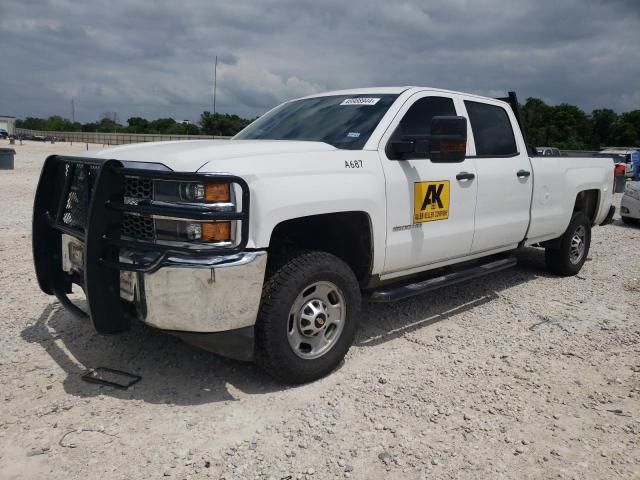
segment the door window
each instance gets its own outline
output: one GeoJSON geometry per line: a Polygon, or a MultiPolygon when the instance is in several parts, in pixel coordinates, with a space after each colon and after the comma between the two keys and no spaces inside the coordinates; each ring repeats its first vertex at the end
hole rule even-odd
{"type": "Polygon", "coordinates": [[[482,103],[470,101],[464,101],[468,113],[475,142],[476,150],[476,155],[480,157],[488,157],[511,156],[518,153],[516,144],[510,120],[504,108],[498,106],[482,103]]]}
{"type": "MultiPolygon", "coordinates": [[[[434,116],[455,116],[456,112],[452,98],[431,96],[419,99],[411,106],[402,119],[391,137],[390,141],[406,140],[426,140],[431,132],[431,121],[434,116]]],[[[426,158],[426,153],[414,153],[404,157],[405,159],[418,158],[426,158]]]]}

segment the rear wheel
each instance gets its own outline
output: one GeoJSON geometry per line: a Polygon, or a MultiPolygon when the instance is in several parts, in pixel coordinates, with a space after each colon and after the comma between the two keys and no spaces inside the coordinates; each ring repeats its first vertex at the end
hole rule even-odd
{"type": "Polygon", "coordinates": [[[256,358],[259,365],[271,375],[286,383],[303,383],[315,380],[331,372],[343,359],[354,339],[360,311],[361,297],[358,283],[353,272],[345,262],[330,253],[313,251],[298,254],[283,262],[272,272],[264,286],[262,301],[256,325],[256,358]]]}
{"type": "Polygon", "coordinates": [[[586,260],[590,248],[591,232],[591,223],[588,217],[581,212],[575,212],[567,229],[561,238],[559,248],[546,248],[545,253],[546,265],[549,271],[564,276],[570,276],[578,273],[586,260]]]}

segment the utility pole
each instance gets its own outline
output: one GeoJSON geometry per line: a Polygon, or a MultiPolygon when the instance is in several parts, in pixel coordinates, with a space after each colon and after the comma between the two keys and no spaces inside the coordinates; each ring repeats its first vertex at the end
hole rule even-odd
{"type": "MultiPolygon", "coordinates": [[[[75,112],[74,99],[72,96],[71,103],[71,109],[72,123],[75,124],[75,112]]],[[[73,137],[71,137],[70,145],[73,145],[73,137]]]]}
{"type": "Polygon", "coordinates": [[[215,138],[217,122],[215,117],[216,113],[216,104],[217,82],[217,69],[218,57],[216,54],[215,58],[214,67],[214,75],[213,98],[213,123],[214,127],[213,134],[214,138],[215,138]]]}
{"type": "Polygon", "coordinates": [[[217,69],[218,57],[216,54],[215,58],[214,69],[214,76],[213,97],[213,113],[215,116],[216,110],[216,102],[217,82],[217,69]]]}

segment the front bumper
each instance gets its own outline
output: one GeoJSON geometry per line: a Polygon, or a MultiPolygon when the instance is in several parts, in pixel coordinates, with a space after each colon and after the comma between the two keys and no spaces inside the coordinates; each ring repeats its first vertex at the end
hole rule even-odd
{"type": "Polygon", "coordinates": [[[219,256],[199,259],[195,261],[189,258],[169,257],[163,266],[153,273],[133,272],[122,272],[121,277],[121,298],[133,303],[139,318],[147,324],[158,329],[186,332],[211,333],[238,329],[254,325],[260,301],[266,266],[267,255],[265,251],[251,251],[228,256],[219,256]]]}
{"type": "Polygon", "coordinates": [[[621,216],[637,219],[640,219],[640,200],[637,199],[625,194],[621,200],[621,205],[620,212],[621,216]]]}
{"type": "Polygon", "coordinates": [[[45,162],[36,193],[33,220],[33,255],[39,285],[45,293],[57,296],[63,305],[80,315],[84,314],[68,299],[72,284],[81,285],[87,298],[88,314],[96,330],[104,334],[117,334],[129,328],[131,318],[136,316],[151,326],[176,333],[205,334],[246,329],[254,324],[259,303],[266,265],[266,251],[246,251],[249,215],[249,187],[241,178],[228,175],[190,174],[173,172],[159,164],[130,164],[121,161],[51,156],[45,162]],[[152,200],[130,204],[124,201],[124,179],[131,177],[165,180],[228,182],[240,191],[238,208],[232,211],[184,204],[168,205],[152,200]],[[122,221],[124,213],[150,217],[155,215],[206,221],[238,221],[239,236],[233,245],[210,244],[203,242],[188,245],[127,237],[122,232],[122,221]],[[75,220],[67,221],[70,214],[75,220]]]}

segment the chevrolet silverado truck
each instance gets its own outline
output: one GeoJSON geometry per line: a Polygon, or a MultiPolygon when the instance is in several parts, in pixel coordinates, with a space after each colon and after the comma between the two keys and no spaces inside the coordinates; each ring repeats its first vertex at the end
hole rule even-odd
{"type": "Polygon", "coordinates": [[[328,374],[341,362],[353,342],[360,314],[362,296],[373,302],[391,302],[515,266],[514,251],[527,246],[545,248],[547,268],[560,275],[575,275],[588,256],[592,227],[611,221],[614,170],[611,159],[535,156],[535,149],[527,146],[520,123],[515,93],[502,100],[431,88],[404,87],[362,89],[332,92],[289,101],[267,112],[229,141],[205,140],[148,143],[114,147],[82,157],[49,156],[44,164],[35,198],[33,218],[33,254],[39,287],[78,315],[88,317],[97,331],[105,335],[125,332],[134,319],[177,336],[190,343],[232,358],[255,361],[272,376],[289,383],[308,382],[328,374]],[[84,290],[87,306],[81,309],[67,297],[75,284],[84,290]]]}

